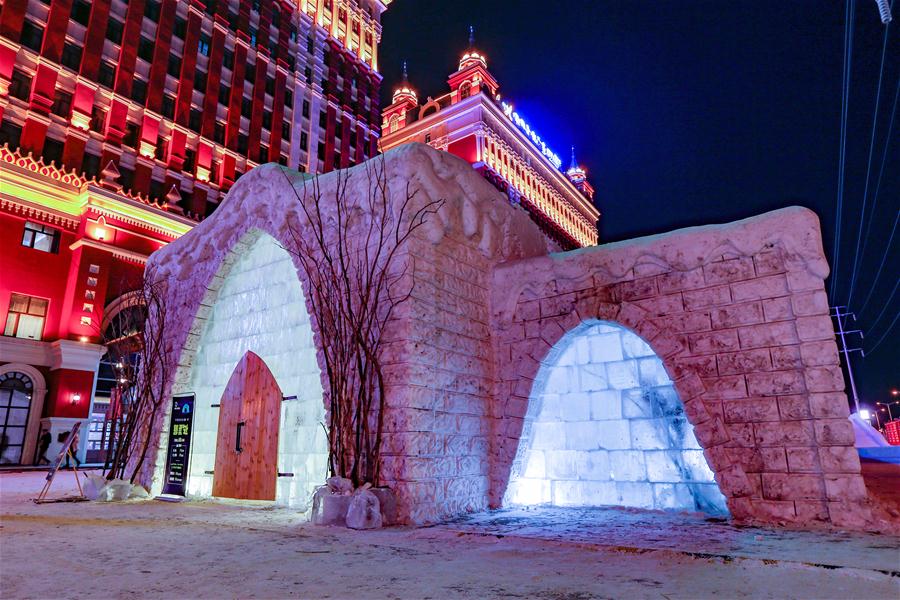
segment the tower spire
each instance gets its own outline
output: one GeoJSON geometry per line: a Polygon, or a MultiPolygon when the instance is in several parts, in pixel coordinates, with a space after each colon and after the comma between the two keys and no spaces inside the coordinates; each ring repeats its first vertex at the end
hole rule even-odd
{"type": "Polygon", "coordinates": [[[573,170],[578,168],[578,166],[575,155],[575,148],[573,144],[571,147],[571,159],[570,170],[573,170]]]}
{"type": "Polygon", "coordinates": [[[469,49],[475,48],[474,47],[475,38],[474,31],[474,27],[473,25],[469,25],[469,32],[468,37],[469,49]]]}
{"type": "Polygon", "coordinates": [[[402,62],[402,81],[405,85],[406,84],[408,83],[408,79],[407,62],[408,61],[404,60],[402,62]]]}

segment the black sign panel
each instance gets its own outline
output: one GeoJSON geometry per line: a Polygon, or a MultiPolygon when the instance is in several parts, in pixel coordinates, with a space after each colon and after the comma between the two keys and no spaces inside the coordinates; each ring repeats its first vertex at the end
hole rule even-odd
{"type": "Polygon", "coordinates": [[[170,424],[167,458],[163,493],[167,494],[185,496],[185,490],[187,482],[194,407],[194,395],[174,396],[172,414],[170,424]]]}

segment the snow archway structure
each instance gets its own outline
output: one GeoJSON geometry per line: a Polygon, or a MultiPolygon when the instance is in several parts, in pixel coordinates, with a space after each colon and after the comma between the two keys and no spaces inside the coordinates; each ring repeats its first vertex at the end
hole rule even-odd
{"type": "Polygon", "coordinates": [[[728,514],[725,499],[719,490],[676,391],[660,359],[638,335],[619,325],[592,319],[574,328],[555,344],[535,380],[506,496],[506,504],[550,504],[560,506],[623,506],[654,509],[700,511],[715,515],[728,514]]]}
{"type": "MultiPolygon", "coordinates": [[[[534,426],[544,423],[533,399],[541,395],[542,371],[557,366],[560,340],[571,334],[577,353],[584,327],[614,327],[624,348],[626,332],[644,341],[647,373],[665,400],[669,384],[683,409],[684,438],[677,442],[681,468],[698,467],[696,473],[669,481],[636,481],[630,483],[671,484],[653,489],[653,507],[720,508],[737,521],[866,528],[873,522],[854,441],[824,285],[828,273],[817,216],[795,206],[734,223],[679,230],[667,234],[559,253],[528,215],[460,159],[420,144],[408,144],[346,171],[318,176],[317,187],[327,199],[346,175],[348,199],[363,207],[373,169],[386,169],[389,197],[394,206],[413,190],[416,204],[443,199],[446,203],[412,238],[400,261],[412,293],[388,325],[383,348],[387,389],[380,483],[395,488],[401,520],[417,525],[495,506],[514,495],[529,461],[518,460],[539,440],[534,426]],[[678,486],[691,484],[710,493],[697,494],[678,486]]],[[[171,393],[192,392],[209,405],[242,351],[251,350],[263,359],[285,394],[309,398],[308,408],[293,416],[285,402],[279,442],[283,468],[307,478],[304,483],[279,483],[279,502],[302,508],[303,490],[322,482],[322,440],[306,429],[312,419],[327,422],[328,400],[315,404],[324,385],[318,323],[304,313],[306,282],[294,254],[292,230],[304,233],[304,222],[295,193],[310,189],[310,177],[269,163],[249,171],[237,181],[216,211],[186,235],[150,256],[147,275],[166,282],[167,342],[180,363],[166,389],[171,393]],[[243,286],[256,286],[259,306],[245,306],[243,286]]],[[[141,481],[160,489],[170,415],[160,413],[151,432],[154,451],[142,467],[141,481]]],[[[209,444],[198,439],[190,483],[195,494],[204,494],[209,444]]],[[[628,465],[615,456],[609,470],[619,478],[628,465]]]]}

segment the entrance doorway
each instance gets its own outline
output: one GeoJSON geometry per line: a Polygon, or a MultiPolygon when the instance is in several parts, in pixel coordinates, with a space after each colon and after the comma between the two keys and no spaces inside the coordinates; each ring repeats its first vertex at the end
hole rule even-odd
{"type": "Polygon", "coordinates": [[[278,471],[278,439],[282,394],[280,387],[264,361],[254,353],[248,350],[235,368],[221,398],[212,492],[213,496],[254,500],[275,500],[278,471]]]}
{"type": "Polygon", "coordinates": [[[25,462],[24,449],[31,405],[33,384],[30,378],[22,372],[7,372],[0,376],[0,464],[20,464],[25,462]]]}

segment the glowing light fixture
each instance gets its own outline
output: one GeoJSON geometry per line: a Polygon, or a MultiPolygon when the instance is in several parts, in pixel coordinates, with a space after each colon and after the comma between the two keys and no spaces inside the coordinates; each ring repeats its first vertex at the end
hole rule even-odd
{"type": "Polygon", "coordinates": [[[860,418],[867,421],[871,419],[871,414],[869,410],[867,409],[860,409],[859,414],[860,418]]]}
{"type": "Polygon", "coordinates": [[[78,340],[85,343],[89,341],[89,338],[86,336],[80,336],[78,340]]]}
{"type": "Polygon", "coordinates": [[[154,157],[156,149],[154,145],[147,141],[143,140],[142,139],[139,152],[143,157],[152,159],[154,157]]]}
{"type": "Polygon", "coordinates": [[[74,393],[71,398],[71,404],[74,405],[79,403],[81,399],[81,397],[80,393],[74,393]]]}
{"type": "Polygon", "coordinates": [[[209,182],[210,178],[210,170],[202,166],[197,166],[197,179],[202,182],[209,182]]]}
{"type": "Polygon", "coordinates": [[[89,131],[90,127],[90,116],[80,112],[76,110],[73,110],[71,118],[71,122],[72,126],[83,131],[89,131]]]}

